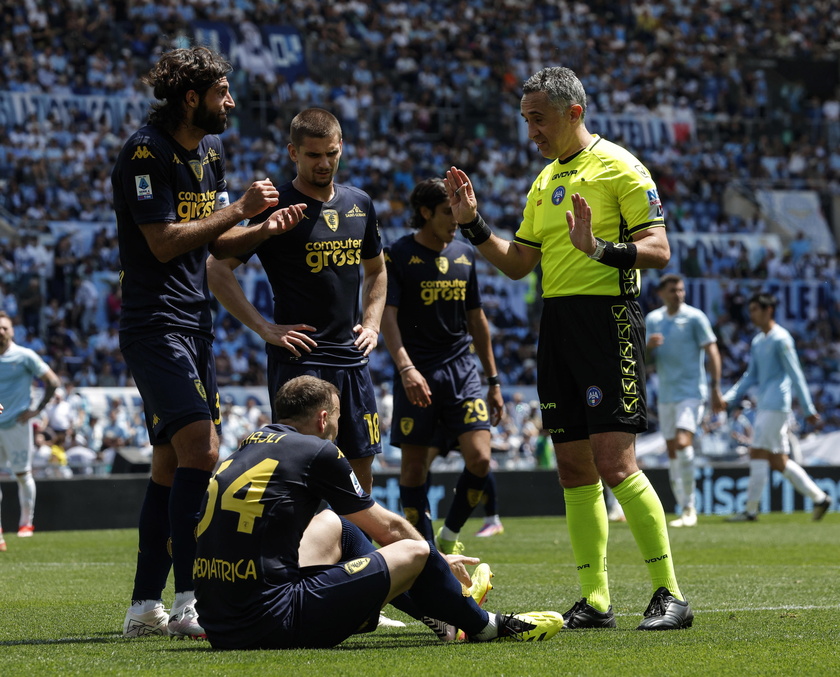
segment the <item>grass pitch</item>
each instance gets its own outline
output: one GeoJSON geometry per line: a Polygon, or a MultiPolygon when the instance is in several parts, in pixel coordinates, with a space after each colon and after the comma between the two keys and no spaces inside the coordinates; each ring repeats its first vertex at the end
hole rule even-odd
{"type": "MultiPolygon", "coordinates": [[[[42,532],[27,540],[7,535],[8,551],[0,554],[0,675],[122,675],[133,674],[333,676],[338,675],[388,676],[429,675],[475,676],[510,675],[825,675],[840,674],[840,584],[840,515],[832,512],[821,523],[812,523],[807,513],[762,515],[758,523],[726,524],[721,517],[701,517],[696,529],[671,529],[672,548],[680,583],[696,613],[694,628],[678,632],[635,632],[652,591],[627,525],[611,525],[609,566],[613,604],[619,627],[614,631],[564,631],[545,643],[443,644],[424,626],[389,607],[388,615],[408,622],[407,629],[389,629],[353,637],[336,649],[276,652],[214,652],[203,642],[177,641],[162,637],[126,640],[120,634],[133,576],[136,536],[134,530],[42,532]]],[[[580,595],[563,518],[505,518],[505,534],[488,539],[472,538],[481,521],[471,519],[463,533],[467,551],[489,562],[496,576],[486,607],[499,611],[567,610],[580,595]]]]}

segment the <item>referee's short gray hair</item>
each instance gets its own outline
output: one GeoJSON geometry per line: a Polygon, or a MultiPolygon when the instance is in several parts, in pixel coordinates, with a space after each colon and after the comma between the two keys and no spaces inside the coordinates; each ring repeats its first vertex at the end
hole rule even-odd
{"type": "Polygon", "coordinates": [[[581,81],[571,69],[564,67],[547,67],[532,75],[523,85],[523,95],[532,93],[545,92],[553,105],[562,110],[574,104],[580,105],[583,110],[582,118],[584,117],[587,109],[587,96],[581,81]]]}

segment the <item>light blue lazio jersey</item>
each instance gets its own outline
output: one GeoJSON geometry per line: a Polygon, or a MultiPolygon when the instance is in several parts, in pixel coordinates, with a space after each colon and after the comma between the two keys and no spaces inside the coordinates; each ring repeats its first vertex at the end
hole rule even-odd
{"type": "Polygon", "coordinates": [[[651,351],[659,382],[659,403],[673,403],[691,399],[705,400],[708,391],[705,368],[705,347],[717,341],[708,318],[702,311],[684,303],[673,316],[669,315],[665,305],[649,313],[646,317],[646,331],[648,336],[654,333],[662,333],[664,343],[651,351]]]}
{"type": "Polygon", "coordinates": [[[793,339],[787,330],[777,324],[768,332],[758,334],[751,343],[749,366],[741,378],[724,396],[727,403],[740,402],[750,387],[757,386],[757,409],[762,410],[791,412],[792,390],[808,416],[816,413],[795,349],[793,339]]]}
{"type": "Polygon", "coordinates": [[[5,409],[0,416],[0,428],[10,428],[15,425],[15,420],[19,414],[29,408],[31,397],[31,386],[33,378],[39,378],[48,371],[48,366],[37,353],[30,349],[11,343],[7,351],[0,356],[0,401],[5,409]]]}

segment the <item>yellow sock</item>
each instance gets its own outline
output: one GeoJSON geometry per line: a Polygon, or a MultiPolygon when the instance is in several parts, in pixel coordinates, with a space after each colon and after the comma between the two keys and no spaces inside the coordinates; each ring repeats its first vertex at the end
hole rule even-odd
{"type": "Polygon", "coordinates": [[[638,471],[613,488],[613,492],[623,509],[629,526],[639,549],[647,565],[654,591],[661,587],[666,587],[675,598],[683,600],[674,571],[665,515],[661,502],[656,492],[642,471],[638,471]]]}
{"type": "Polygon", "coordinates": [[[567,524],[582,594],[590,605],[599,611],[606,612],[610,605],[606,557],[608,534],[608,520],[602,485],[599,481],[597,484],[563,489],[566,507],[567,524]]]}

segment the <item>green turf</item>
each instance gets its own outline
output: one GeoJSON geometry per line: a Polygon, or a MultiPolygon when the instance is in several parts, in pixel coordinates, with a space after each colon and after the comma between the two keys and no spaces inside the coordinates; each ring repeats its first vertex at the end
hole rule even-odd
{"type": "MultiPolygon", "coordinates": [[[[120,631],[133,576],[135,533],[129,530],[37,533],[31,540],[7,535],[8,551],[0,554],[0,672],[1,676],[47,674],[283,675],[389,675],[513,675],[840,675],[840,585],[840,515],[831,512],[822,523],[811,523],[808,514],[762,516],[758,523],[726,524],[718,517],[701,517],[697,528],[670,532],[679,579],[697,614],[694,627],[685,631],[645,633],[634,631],[652,592],[626,524],[611,526],[609,565],[613,603],[619,626],[616,631],[565,631],[545,643],[474,645],[440,643],[425,627],[390,608],[389,616],[410,622],[407,629],[390,629],[352,638],[336,649],[280,652],[214,652],[203,642],[175,641],[160,637],[124,641],[120,631]]],[[[496,575],[487,608],[504,611],[567,610],[579,595],[565,525],[561,518],[507,518],[503,535],[487,539],[465,538],[467,551],[490,563],[496,575]]],[[[472,519],[463,533],[473,534],[480,522],[472,519]]]]}

